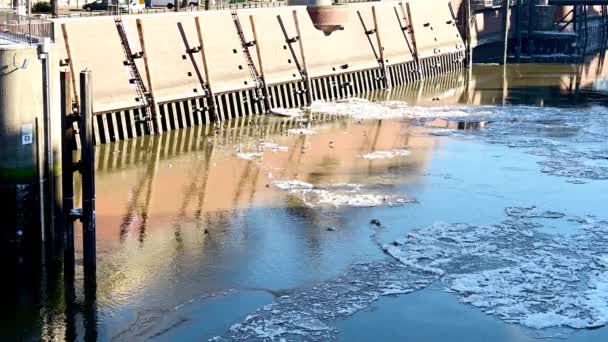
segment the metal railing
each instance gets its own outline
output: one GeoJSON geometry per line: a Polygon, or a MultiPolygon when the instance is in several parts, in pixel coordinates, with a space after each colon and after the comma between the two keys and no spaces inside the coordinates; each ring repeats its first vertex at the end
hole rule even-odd
{"type": "MultiPolygon", "coordinates": [[[[250,1],[252,2],[228,3],[218,4],[211,6],[209,10],[225,10],[257,8],[267,8],[285,6],[287,1],[250,1]]],[[[115,11],[76,11],[66,14],[61,14],[57,17],[63,18],[101,16],[116,15],[115,11]]],[[[136,11],[129,9],[131,8],[120,11],[120,15],[137,14],[172,13],[176,9],[165,7],[159,7],[157,8],[148,8],[136,11]]],[[[201,11],[205,10],[203,3],[201,1],[200,7],[194,6],[179,7],[179,12],[201,11]]],[[[181,0],[179,2],[181,5],[181,0]]]]}
{"type": "Polygon", "coordinates": [[[33,44],[38,42],[42,38],[47,37],[53,39],[53,25],[51,21],[33,17],[23,16],[12,13],[7,13],[0,17],[0,37],[3,39],[20,43],[33,44]]]}

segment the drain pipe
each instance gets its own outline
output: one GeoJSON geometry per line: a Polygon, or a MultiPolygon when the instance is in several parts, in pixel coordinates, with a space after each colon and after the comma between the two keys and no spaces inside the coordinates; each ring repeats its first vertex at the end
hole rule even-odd
{"type": "Polygon", "coordinates": [[[41,195],[41,203],[44,203],[41,214],[43,226],[42,227],[42,241],[48,239],[52,240],[54,236],[54,226],[53,222],[54,206],[54,202],[53,198],[54,188],[53,160],[51,130],[50,98],[49,63],[49,54],[51,46],[50,38],[47,37],[42,39],[38,46],[38,56],[42,65],[43,107],[43,161],[42,174],[40,179],[41,195]]]}

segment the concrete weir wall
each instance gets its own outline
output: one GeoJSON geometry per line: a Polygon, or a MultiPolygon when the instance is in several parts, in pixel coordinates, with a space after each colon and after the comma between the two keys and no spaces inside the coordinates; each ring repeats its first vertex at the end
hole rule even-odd
{"type": "MultiPolygon", "coordinates": [[[[263,9],[239,10],[237,15],[247,42],[256,42],[247,48],[241,44],[232,13],[228,11],[212,11],[123,16],[122,20],[131,50],[135,52],[143,52],[144,58],[136,59],[136,66],[154,100],[162,131],[206,123],[214,120],[209,110],[212,103],[216,104],[218,119],[223,119],[263,112],[264,108],[255,87],[259,85],[245,55],[245,48],[249,51],[256,72],[263,81],[269,99],[265,108],[306,106],[307,90],[313,100],[345,98],[363,92],[386,87],[385,75],[393,86],[459,68],[464,55],[464,46],[446,0],[412,0],[408,1],[389,1],[341,5],[344,14],[340,29],[328,35],[315,27],[305,5],[263,9]],[[307,89],[305,75],[309,77],[311,90],[307,89]],[[295,17],[299,23],[300,37],[298,37],[295,17]]],[[[130,76],[114,17],[54,19],[56,51],[63,68],[78,72],[85,69],[93,70],[94,109],[96,116],[94,127],[97,144],[126,139],[145,134],[135,119],[141,108],[135,86],[129,82],[130,76]]]]}

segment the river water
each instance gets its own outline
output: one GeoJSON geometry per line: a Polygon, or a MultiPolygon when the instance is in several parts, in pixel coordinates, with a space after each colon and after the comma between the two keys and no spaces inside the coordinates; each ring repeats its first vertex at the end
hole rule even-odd
{"type": "Polygon", "coordinates": [[[374,340],[477,341],[529,341],[533,340],[600,341],[608,338],[608,198],[608,79],[595,58],[585,65],[513,65],[504,71],[500,65],[476,65],[471,75],[459,72],[400,88],[333,103],[317,102],[311,109],[287,118],[264,116],[236,119],[217,126],[194,127],[157,137],[98,146],[96,165],[98,267],[95,300],[83,295],[81,262],[78,258],[74,301],[65,301],[65,288],[23,274],[36,285],[24,286],[17,283],[6,293],[1,332],[5,339],[150,340],[167,341],[184,340],[369,341],[374,340]]]}

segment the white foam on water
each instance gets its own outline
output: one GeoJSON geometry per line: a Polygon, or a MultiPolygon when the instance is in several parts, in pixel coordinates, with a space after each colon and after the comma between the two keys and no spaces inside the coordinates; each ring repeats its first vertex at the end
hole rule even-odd
{"type": "Polygon", "coordinates": [[[303,128],[292,128],[292,129],[287,130],[288,134],[295,135],[312,135],[317,134],[317,131],[311,129],[303,128]]]}
{"type": "Polygon", "coordinates": [[[398,149],[400,150],[395,150],[377,151],[363,155],[360,156],[361,158],[373,160],[374,159],[389,159],[399,157],[409,156],[411,153],[410,151],[403,149],[398,149]]]}

